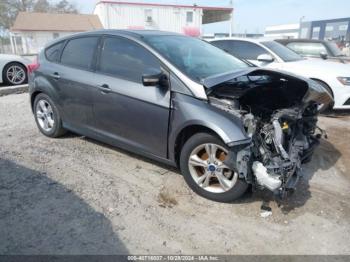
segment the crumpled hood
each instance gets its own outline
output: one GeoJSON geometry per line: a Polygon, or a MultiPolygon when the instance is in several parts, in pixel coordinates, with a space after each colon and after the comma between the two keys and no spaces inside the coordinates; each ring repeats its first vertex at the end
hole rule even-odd
{"type": "Polygon", "coordinates": [[[233,72],[214,76],[202,80],[202,83],[206,90],[207,95],[209,95],[225,82],[229,82],[240,77],[244,76],[259,75],[272,75],[277,76],[281,79],[288,79],[297,80],[302,82],[308,86],[308,89],[304,96],[301,102],[305,104],[312,101],[322,104],[327,105],[334,102],[331,95],[328,91],[316,82],[310,79],[301,76],[295,75],[291,73],[273,69],[265,69],[255,67],[248,68],[233,72]]]}

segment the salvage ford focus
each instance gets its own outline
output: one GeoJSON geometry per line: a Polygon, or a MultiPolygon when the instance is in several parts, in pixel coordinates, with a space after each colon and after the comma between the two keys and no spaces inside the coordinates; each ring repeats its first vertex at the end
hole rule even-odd
{"type": "Polygon", "coordinates": [[[215,201],[230,202],[242,196],[250,184],[257,189],[266,188],[277,193],[284,194],[295,186],[300,174],[301,165],[309,160],[322,134],[317,127],[318,109],[332,102],[330,95],[325,89],[313,81],[277,71],[250,67],[244,62],[201,40],[171,33],[155,31],[129,31],[105,30],[79,34],[56,41],[45,48],[39,55],[36,63],[29,66],[30,76],[30,101],[37,125],[42,133],[49,137],[59,137],[68,130],[145,156],[180,168],[181,172],[190,188],[201,196],[215,201]]]}

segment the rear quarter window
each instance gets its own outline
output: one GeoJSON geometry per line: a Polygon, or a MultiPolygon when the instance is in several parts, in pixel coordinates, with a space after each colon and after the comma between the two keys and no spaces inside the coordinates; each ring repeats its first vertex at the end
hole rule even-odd
{"type": "Polygon", "coordinates": [[[63,46],[64,42],[60,42],[48,47],[45,51],[45,55],[47,60],[53,62],[58,62],[60,57],[60,53],[63,46]]]}

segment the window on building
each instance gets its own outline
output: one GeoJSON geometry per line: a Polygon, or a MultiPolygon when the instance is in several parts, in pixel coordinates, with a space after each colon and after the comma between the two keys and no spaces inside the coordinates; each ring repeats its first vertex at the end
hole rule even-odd
{"type": "Polygon", "coordinates": [[[347,24],[343,24],[339,25],[339,30],[342,31],[347,31],[348,29],[348,24],[346,23],[347,24]]]}
{"type": "Polygon", "coordinates": [[[135,82],[140,83],[142,82],[142,76],[146,71],[154,69],[160,69],[160,63],[156,57],[147,50],[141,46],[129,40],[115,37],[111,38],[106,38],[104,42],[103,49],[101,53],[100,62],[98,69],[99,72],[105,73],[116,77],[135,82]]]}
{"type": "Polygon", "coordinates": [[[214,45],[237,57],[242,59],[253,60],[257,60],[258,56],[262,54],[267,54],[268,52],[263,48],[253,43],[252,43],[244,41],[221,40],[223,41],[219,41],[213,42],[214,45]]]}
{"type": "Polygon", "coordinates": [[[333,23],[328,23],[326,27],[325,38],[327,40],[340,40],[346,38],[346,36],[348,28],[348,22],[337,22],[333,23]]]}
{"type": "Polygon", "coordinates": [[[187,12],[186,13],[186,22],[189,23],[193,23],[193,12],[191,11],[187,12]]]}
{"type": "Polygon", "coordinates": [[[93,57],[94,53],[97,46],[98,41],[98,37],[84,37],[82,38],[77,38],[69,41],[65,47],[63,51],[61,59],[61,63],[67,65],[84,69],[92,69],[93,57]]]}
{"type": "Polygon", "coordinates": [[[60,52],[64,42],[60,42],[60,43],[55,44],[51,46],[46,49],[45,53],[47,60],[51,61],[52,62],[57,62],[59,60],[60,52]]]}
{"type": "Polygon", "coordinates": [[[312,39],[319,39],[320,31],[320,27],[314,27],[312,31],[312,39]]]}
{"type": "Polygon", "coordinates": [[[303,38],[309,38],[309,28],[308,27],[304,27],[301,29],[301,33],[300,37],[303,38]]]}
{"type": "Polygon", "coordinates": [[[54,34],[53,32],[53,39],[59,38],[59,33],[55,32],[54,34]]]}
{"type": "Polygon", "coordinates": [[[287,47],[291,49],[297,53],[306,56],[320,56],[320,52],[321,54],[323,52],[327,54],[328,53],[326,47],[321,43],[308,43],[298,42],[288,43],[287,47]]]}
{"type": "Polygon", "coordinates": [[[153,21],[152,12],[153,14],[152,9],[146,9],[145,12],[145,21],[149,23],[153,21]]]}

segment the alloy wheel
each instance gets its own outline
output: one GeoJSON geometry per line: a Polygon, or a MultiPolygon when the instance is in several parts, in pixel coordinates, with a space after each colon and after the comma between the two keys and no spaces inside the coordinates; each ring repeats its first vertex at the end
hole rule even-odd
{"type": "Polygon", "coordinates": [[[238,178],[238,174],[227,167],[224,163],[228,153],[226,149],[221,146],[214,144],[202,144],[194,149],[191,153],[188,161],[189,169],[191,175],[196,184],[205,190],[212,193],[223,193],[228,191],[233,188],[236,183],[238,178]]]}
{"type": "Polygon", "coordinates": [[[51,106],[48,101],[42,99],[38,101],[36,108],[36,117],[38,122],[40,126],[44,131],[49,132],[54,128],[55,121],[54,120],[54,115],[53,110],[51,106]]]}
{"type": "Polygon", "coordinates": [[[22,84],[25,81],[26,77],[26,73],[24,69],[20,66],[18,65],[11,65],[7,70],[6,72],[6,76],[9,82],[14,85],[22,84]]]}

